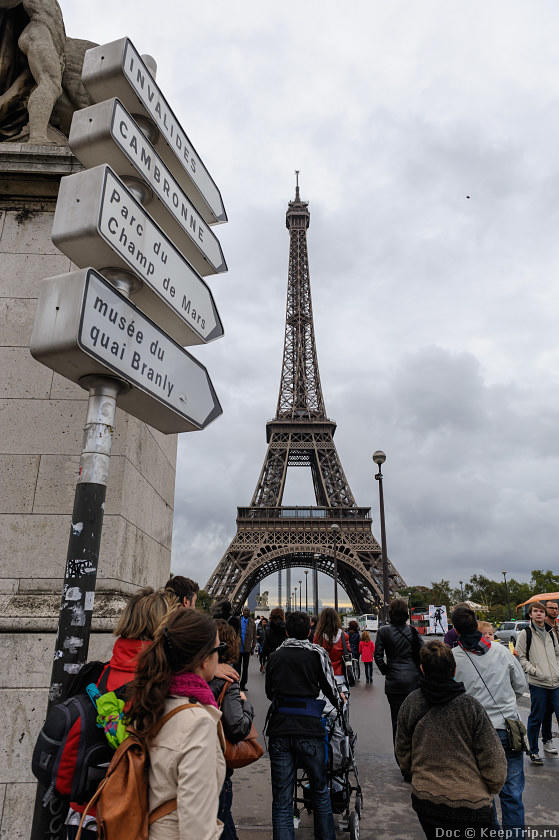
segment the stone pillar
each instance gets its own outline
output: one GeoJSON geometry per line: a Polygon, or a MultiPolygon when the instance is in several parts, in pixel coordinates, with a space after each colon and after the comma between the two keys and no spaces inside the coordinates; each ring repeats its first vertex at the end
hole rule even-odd
{"type": "MultiPolygon", "coordinates": [[[[0,143],[0,485],[0,702],[5,722],[0,734],[0,837],[28,840],[36,787],[30,765],[33,746],[45,713],[75,487],[88,393],[35,361],[28,350],[40,283],[46,277],[71,271],[75,266],[51,243],[50,234],[60,178],[82,168],[67,147],[0,143]]],[[[100,556],[89,659],[107,658],[112,645],[111,632],[126,594],[144,585],[159,586],[168,578],[170,566],[177,436],[166,436],[117,409],[100,556]]]]}

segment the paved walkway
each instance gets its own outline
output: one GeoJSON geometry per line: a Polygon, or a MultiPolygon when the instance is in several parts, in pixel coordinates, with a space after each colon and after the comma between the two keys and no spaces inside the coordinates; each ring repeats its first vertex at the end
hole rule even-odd
{"type": "MultiPolygon", "coordinates": [[[[390,715],[384,692],[384,679],[375,668],[373,685],[358,683],[351,693],[351,719],[358,736],[356,757],[364,798],[364,809],[361,821],[361,840],[423,840],[424,836],[410,803],[410,788],[403,781],[393,758],[390,715]]],[[[235,771],[233,776],[234,788],[233,810],[240,840],[271,840],[271,793],[269,761],[266,753],[257,764],[235,771]]],[[[546,759],[544,767],[532,767],[525,761],[526,778],[525,803],[528,824],[559,827],[559,759],[546,759]]],[[[269,705],[264,693],[264,675],[259,673],[257,658],[252,657],[248,688],[248,694],[256,710],[256,724],[258,731],[262,732],[266,712],[269,705]]],[[[312,817],[304,812],[296,836],[297,840],[313,840],[312,817]]],[[[522,700],[521,710],[525,721],[527,716],[529,700],[522,700]]],[[[339,838],[350,836],[339,832],[339,838]]]]}

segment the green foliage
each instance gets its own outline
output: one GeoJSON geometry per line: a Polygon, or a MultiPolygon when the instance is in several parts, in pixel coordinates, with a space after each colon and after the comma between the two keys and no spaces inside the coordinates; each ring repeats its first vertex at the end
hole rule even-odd
{"type": "Polygon", "coordinates": [[[399,592],[400,596],[408,599],[409,607],[427,609],[429,604],[446,605],[449,613],[453,606],[464,599],[482,605],[477,611],[478,618],[498,623],[509,618],[522,617],[516,611],[516,606],[524,602],[534,595],[546,592],[559,592],[559,575],[549,570],[545,571],[537,569],[531,571],[531,577],[528,583],[518,581],[513,578],[507,578],[506,586],[504,578],[495,580],[481,574],[473,574],[469,581],[463,583],[463,595],[460,587],[453,588],[448,580],[443,579],[437,582],[432,582],[430,587],[422,585],[408,587],[399,592]]]}
{"type": "Polygon", "coordinates": [[[205,589],[200,589],[197,598],[195,607],[205,612],[209,613],[213,602],[213,598],[209,595],[205,589]]]}
{"type": "Polygon", "coordinates": [[[531,576],[530,585],[534,590],[532,594],[556,592],[559,592],[559,575],[555,574],[550,570],[544,571],[537,569],[531,571],[531,576]]]}
{"type": "Polygon", "coordinates": [[[423,586],[413,586],[402,590],[398,593],[402,597],[407,598],[408,602],[410,608],[428,608],[429,603],[433,603],[429,599],[430,589],[423,586]]]}

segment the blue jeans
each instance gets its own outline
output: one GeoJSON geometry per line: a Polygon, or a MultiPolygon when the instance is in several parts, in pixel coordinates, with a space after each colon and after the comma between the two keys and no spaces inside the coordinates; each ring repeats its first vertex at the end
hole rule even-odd
{"type": "Polygon", "coordinates": [[[304,739],[294,736],[269,737],[269,750],[273,799],[272,809],[273,831],[273,840],[294,840],[293,806],[297,767],[304,769],[308,777],[312,792],[314,821],[314,840],[335,840],[335,828],[326,776],[325,751],[325,741],[321,738],[312,738],[304,739]]]}
{"type": "MultiPolygon", "coordinates": [[[[552,719],[553,711],[551,703],[548,697],[548,705],[546,713],[543,720],[541,733],[542,735],[542,740],[544,743],[552,740],[552,719]]],[[[557,721],[559,725],[559,716],[556,715],[557,721]]]]}
{"type": "MultiPolygon", "coordinates": [[[[513,752],[509,747],[508,735],[506,730],[495,730],[501,741],[507,761],[507,777],[499,795],[501,804],[502,828],[524,828],[524,809],[522,797],[525,784],[524,767],[524,752],[513,752]]],[[[498,824],[495,809],[495,823],[498,824]]]]}
{"type": "Polygon", "coordinates": [[[223,831],[221,835],[221,840],[238,840],[238,837],[231,811],[232,805],[232,796],[233,796],[231,775],[228,773],[224,781],[219,797],[218,819],[222,821],[224,825],[223,831]]]}
{"type": "Polygon", "coordinates": [[[555,714],[559,721],[559,687],[554,689],[529,684],[531,700],[531,708],[527,726],[527,732],[531,752],[538,754],[538,744],[540,729],[545,717],[546,711],[549,707],[555,714]]]}

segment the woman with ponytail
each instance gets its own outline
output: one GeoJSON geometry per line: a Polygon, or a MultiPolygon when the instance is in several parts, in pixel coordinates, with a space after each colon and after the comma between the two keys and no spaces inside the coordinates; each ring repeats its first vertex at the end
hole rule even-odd
{"type": "Polygon", "coordinates": [[[189,609],[176,611],[156,632],[154,641],[139,657],[135,680],[131,687],[130,722],[139,736],[146,739],[149,752],[149,812],[172,799],[177,798],[177,809],[150,825],[149,840],[216,840],[221,836],[223,824],[217,819],[219,796],[225,776],[225,764],[218,726],[221,716],[208,682],[214,677],[220,644],[215,621],[204,613],[189,609]],[[195,705],[177,712],[153,735],[161,718],[178,707],[191,703],[195,705]]]}

